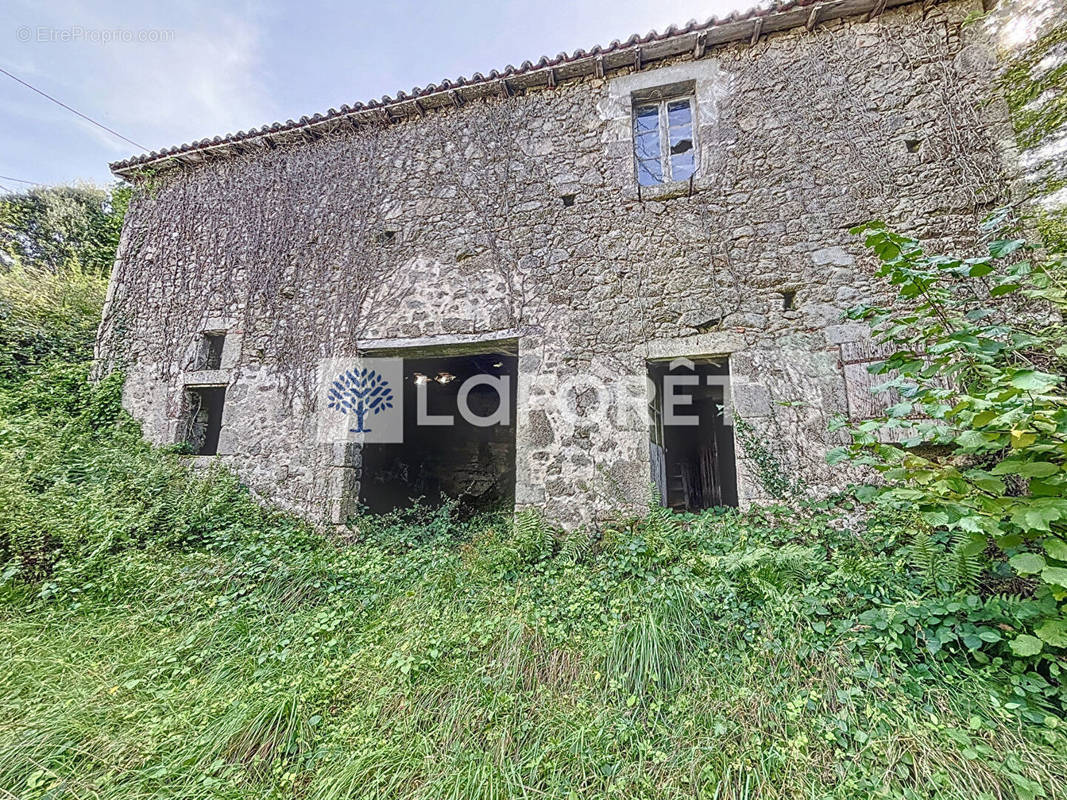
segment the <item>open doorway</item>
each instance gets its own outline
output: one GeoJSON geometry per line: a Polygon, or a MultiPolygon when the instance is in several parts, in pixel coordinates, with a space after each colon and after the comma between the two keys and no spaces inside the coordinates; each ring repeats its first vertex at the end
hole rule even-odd
{"type": "Polygon", "coordinates": [[[448,497],[459,501],[461,514],[514,506],[515,464],[515,405],[517,356],[504,352],[404,358],[403,443],[370,443],[364,445],[359,497],[360,503],[372,512],[383,513],[411,505],[418,497],[435,504],[448,497]],[[420,397],[423,404],[423,416],[436,420],[435,424],[419,424],[420,397]],[[480,419],[494,418],[500,410],[504,412],[494,424],[475,424],[480,419]],[[476,376],[486,376],[496,380],[479,383],[464,384],[476,376]],[[475,421],[465,418],[459,409],[461,399],[475,421]],[[451,418],[450,424],[440,424],[444,418],[451,418]]]}
{"type": "Polygon", "coordinates": [[[724,413],[725,395],[729,371],[726,359],[707,359],[695,361],[678,359],[671,362],[650,362],[648,366],[649,382],[650,454],[652,477],[664,506],[680,512],[693,512],[720,506],[737,506],[736,470],[733,431],[724,413]]]}

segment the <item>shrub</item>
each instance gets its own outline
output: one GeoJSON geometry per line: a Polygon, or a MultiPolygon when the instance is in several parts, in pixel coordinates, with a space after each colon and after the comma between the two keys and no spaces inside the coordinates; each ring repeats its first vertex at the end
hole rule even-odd
{"type": "MultiPolygon", "coordinates": [[[[924,528],[952,541],[948,549],[931,556],[926,532],[916,540],[912,550],[927,573],[927,594],[968,597],[952,614],[980,613],[1000,627],[959,633],[967,642],[998,642],[997,654],[1033,659],[1047,654],[1046,675],[1058,681],[1060,659],[1067,648],[1067,497],[1067,400],[1063,376],[1067,358],[1067,334],[1062,317],[1067,309],[1067,262],[1060,256],[1040,256],[1023,238],[996,238],[988,243],[986,255],[970,258],[927,254],[917,241],[874,223],[855,229],[882,261],[879,275],[898,288],[898,303],[889,308],[859,307],[850,311],[851,318],[869,321],[889,355],[870,369],[887,380],[878,390],[896,391],[900,399],[880,418],[850,427],[851,444],[830,454],[832,462],[847,457],[880,471],[885,485],[860,489],[861,499],[918,514],[924,528]],[[992,612],[989,602],[967,596],[977,594],[985,598],[1007,594],[1019,613],[992,612]],[[946,571],[939,577],[931,574],[936,560],[946,571]]],[[[929,618],[945,620],[943,609],[934,609],[929,618]]]]}

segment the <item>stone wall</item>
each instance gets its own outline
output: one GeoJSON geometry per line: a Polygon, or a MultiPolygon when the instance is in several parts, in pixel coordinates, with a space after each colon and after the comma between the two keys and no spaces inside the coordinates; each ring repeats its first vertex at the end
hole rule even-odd
{"type": "MultiPolygon", "coordinates": [[[[981,3],[951,2],[930,8],[909,4],[868,22],[852,17],[680,58],[442,111],[408,122],[312,135],[298,145],[248,147],[248,153],[141,178],[127,218],[99,342],[102,357],[128,371],[125,402],[155,442],[175,440],[185,385],[228,385],[219,456],[257,490],[314,517],[345,515],[359,480],[359,459],[347,448],[318,445],[314,435],[314,370],[321,358],[402,347],[518,338],[517,503],[545,508],[553,519],[575,524],[649,497],[649,454],[644,381],[648,359],[728,355],[735,407],[790,470],[803,475],[814,492],[838,487],[847,476],[824,465],[828,418],[849,408],[840,346],[866,337],[862,327],[841,323],[844,308],[885,293],[850,226],[875,217],[947,246],[972,236],[978,220],[1005,198],[1006,126],[1000,104],[985,105],[992,54],[977,27],[962,24],[981,3]],[[700,170],[692,184],[636,189],[629,118],[632,92],[682,81],[695,82],[700,170]],[[226,330],[222,369],[205,375],[191,368],[200,333],[226,330]],[[597,403],[581,390],[591,383],[613,388],[597,403]],[[783,308],[782,292],[796,294],[792,309],[783,308]]],[[[738,481],[742,504],[761,499],[761,487],[741,451],[738,481]]]]}

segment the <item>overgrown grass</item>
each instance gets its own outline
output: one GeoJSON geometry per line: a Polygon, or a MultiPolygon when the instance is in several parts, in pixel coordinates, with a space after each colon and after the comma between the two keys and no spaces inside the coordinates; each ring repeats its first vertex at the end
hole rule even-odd
{"type": "MultiPolygon", "coordinates": [[[[845,504],[714,513],[681,520],[660,508],[597,531],[556,532],[531,515],[455,522],[448,507],[361,519],[343,543],[257,503],[225,472],[190,474],[178,455],[149,447],[118,407],[119,376],[88,387],[85,336],[72,337],[71,355],[23,332],[34,326],[0,318],[0,336],[29,343],[20,367],[0,393],[0,799],[191,798],[716,798],[1059,798],[1067,796],[1067,750],[1058,671],[1039,673],[1007,657],[1002,636],[1018,625],[1011,599],[943,592],[912,561],[906,520],[861,518],[845,504]]],[[[35,320],[64,306],[55,293],[35,320]]],[[[88,312],[63,324],[84,331],[88,312]]]]}
{"type": "Polygon", "coordinates": [[[921,583],[904,562],[894,526],[853,527],[834,509],[769,509],[744,515],[711,513],[683,522],[660,510],[641,520],[621,520],[590,546],[588,532],[556,533],[529,517],[454,523],[447,507],[363,520],[343,545],[254,504],[226,475],[190,476],[176,458],[139,444],[122,418],[104,414],[106,385],[57,410],[37,403],[6,422],[2,449],[34,454],[14,477],[13,455],[0,473],[6,496],[21,494],[38,528],[55,537],[58,555],[49,563],[7,568],[0,598],[0,687],[0,796],[27,798],[225,797],[376,798],[647,797],[651,798],[968,797],[1063,797],[1067,783],[1067,750],[1061,720],[997,662],[979,666],[962,652],[895,655],[862,634],[858,614],[914,599],[921,583]],[[62,418],[56,445],[43,440],[62,418]]]}

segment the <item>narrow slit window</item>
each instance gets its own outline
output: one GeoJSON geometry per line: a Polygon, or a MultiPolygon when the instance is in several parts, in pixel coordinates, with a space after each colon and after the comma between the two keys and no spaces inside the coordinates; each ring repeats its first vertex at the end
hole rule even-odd
{"type": "Polygon", "coordinates": [[[197,367],[201,370],[217,370],[221,369],[225,335],[221,333],[208,333],[203,335],[197,367]]]}
{"type": "Polygon", "coordinates": [[[694,129],[694,98],[683,97],[636,105],[634,109],[634,145],[636,176],[639,185],[648,186],[671,182],[686,181],[695,174],[697,168],[694,129]]]}

